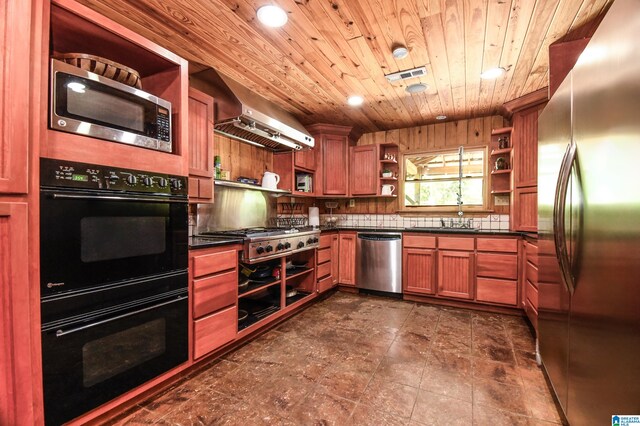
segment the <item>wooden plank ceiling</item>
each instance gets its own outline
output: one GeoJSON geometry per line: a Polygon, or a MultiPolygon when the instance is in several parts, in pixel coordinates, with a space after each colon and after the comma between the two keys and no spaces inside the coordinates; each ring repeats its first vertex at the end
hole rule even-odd
{"type": "Polygon", "coordinates": [[[364,132],[402,128],[433,123],[437,115],[446,115],[448,120],[494,115],[504,103],[548,85],[548,45],[593,21],[614,0],[135,0],[79,0],[84,4],[151,39],[192,62],[211,67],[233,78],[297,116],[305,124],[324,122],[351,125],[364,132]],[[265,27],[256,20],[256,8],[268,3],[278,4],[288,12],[289,22],[279,30],[265,27]],[[391,84],[386,81],[385,74],[426,65],[427,76],[391,84]],[[507,73],[495,81],[480,80],[481,71],[497,66],[505,68],[507,73]],[[429,84],[427,92],[411,95],[405,91],[405,85],[418,82],[429,84]],[[394,44],[406,45],[410,53],[406,59],[394,59],[391,53],[394,44]],[[365,104],[357,108],[347,107],[346,100],[352,93],[364,96],[365,104]]]}

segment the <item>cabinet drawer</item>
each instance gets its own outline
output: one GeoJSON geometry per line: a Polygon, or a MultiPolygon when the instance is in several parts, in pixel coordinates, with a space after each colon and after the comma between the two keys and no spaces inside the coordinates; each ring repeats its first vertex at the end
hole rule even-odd
{"type": "Polygon", "coordinates": [[[193,276],[198,277],[236,268],[237,264],[237,254],[236,250],[229,250],[205,255],[195,256],[193,259],[193,276]]]}
{"type": "Polygon", "coordinates": [[[333,234],[321,234],[319,241],[319,244],[318,249],[330,248],[332,239],[335,235],[335,233],[333,234]]]}
{"type": "Polygon", "coordinates": [[[332,269],[332,263],[330,262],[326,262],[317,266],[317,276],[319,279],[329,275],[331,275],[332,269]]]}
{"type": "Polygon", "coordinates": [[[518,239],[492,238],[477,238],[477,250],[480,251],[505,252],[508,253],[517,253],[518,239]]]}
{"type": "Polygon", "coordinates": [[[330,247],[328,248],[318,249],[317,254],[317,263],[319,264],[324,263],[330,260],[331,260],[331,251],[330,247]]]}
{"type": "Polygon", "coordinates": [[[474,238],[447,237],[438,237],[438,249],[459,250],[465,250],[469,251],[474,250],[474,238]]]}
{"type": "Polygon", "coordinates": [[[236,270],[202,279],[197,279],[193,281],[193,289],[194,293],[193,302],[194,318],[198,318],[225,307],[235,304],[237,297],[237,273],[236,270]]]}
{"type": "Polygon", "coordinates": [[[536,266],[538,265],[538,247],[535,245],[529,242],[525,242],[525,251],[527,260],[536,266]]]}
{"type": "Polygon", "coordinates": [[[477,278],[477,289],[476,300],[485,302],[489,302],[512,305],[513,306],[517,305],[517,281],[484,278],[477,278]]]}
{"type": "Polygon", "coordinates": [[[538,283],[538,268],[531,263],[532,262],[527,261],[526,265],[525,276],[528,281],[532,281],[531,282],[537,289],[538,283]]]}
{"type": "Polygon", "coordinates": [[[233,340],[236,336],[238,319],[236,305],[229,308],[194,321],[194,358],[198,358],[216,349],[233,340]]]}
{"type": "Polygon", "coordinates": [[[536,287],[527,279],[526,281],[525,290],[526,298],[537,311],[538,305],[538,291],[536,287]]]}
{"type": "Polygon", "coordinates": [[[424,248],[436,248],[436,237],[432,236],[412,234],[405,233],[403,236],[403,247],[424,248]]]}
{"type": "Polygon", "coordinates": [[[330,276],[326,276],[328,277],[323,278],[318,281],[318,292],[322,293],[332,288],[333,286],[333,278],[330,276]]]}
{"type": "Polygon", "coordinates": [[[516,280],[517,278],[517,256],[515,255],[492,254],[486,253],[478,253],[476,266],[477,276],[497,278],[502,278],[516,280]]]}

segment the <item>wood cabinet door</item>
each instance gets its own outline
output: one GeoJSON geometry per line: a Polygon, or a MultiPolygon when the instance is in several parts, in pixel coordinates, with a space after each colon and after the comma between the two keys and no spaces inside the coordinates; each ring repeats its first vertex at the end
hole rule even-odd
{"type": "MultiPolygon", "coordinates": [[[[214,101],[212,97],[195,89],[189,88],[189,117],[188,121],[189,147],[189,175],[198,178],[199,184],[197,194],[198,199],[210,200],[213,198],[214,158],[213,147],[214,149],[213,136],[213,121],[214,101]]],[[[195,193],[195,191],[191,191],[190,195],[195,193]]]]}
{"type": "Polygon", "coordinates": [[[403,290],[406,292],[426,294],[434,294],[436,290],[436,249],[429,249],[405,248],[403,251],[403,290]]]}
{"type": "Polygon", "coordinates": [[[332,235],[331,242],[331,271],[332,285],[338,285],[339,267],[339,261],[340,257],[339,252],[339,238],[338,234],[334,234],[336,235],[332,235]]]}
{"type": "Polygon", "coordinates": [[[305,169],[313,171],[316,169],[316,156],[315,158],[316,150],[314,149],[307,149],[303,150],[295,151],[294,156],[294,166],[296,167],[305,169]]]}
{"type": "Polygon", "coordinates": [[[25,424],[36,424],[34,417],[34,383],[31,379],[33,374],[32,368],[37,365],[31,354],[32,340],[39,331],[39,325],[34,327],[32,312],[33,304],[30,292],[29,269],[27,203],[8,203],[0,202],[0,265],[2,265],[0,276],[0,310],[2,317],[0,324],[0,339],[3,343],[0,352],[0,425],[25,424]]]}
{"type": "Polygon", "coordinates": [[[439,251],[438,256],[438,296],[468,299],[473,299],[474,267],[474,257],[472,252],[458,251],[439,251]]]}
{"type": "Polygon", "coordinates": [[[323,195],[348,195],[348,150],[347,137],[343,136],[336,136],[328,135],[324,137],[323,146],[323,195]]]}
{"type": "Polygon", "coordinates": [[[356,233],[340,233],[339,238],[339,267],[338,280],[340,284],[345,285],[355,286],[355,266],[356,244],[356,233]]]}
{"type": "MultiPolygon", "coordinates": [[[[3,24],[0,34],[0,51],[3,62],[0,71],[0,193],[27,193],[28,179],[28,151],[30,143],[31,127],[32,120],[39,123],[41,118],[29,118],[31,94],[30,84],[33,77],[31,64],[40,62],[41,58],[32,58],[31,35],[32,7],[39,3],[25,0],[5,0],[0,8],[0,20],[3,24]],[[10,21],[17,25],[13,30],[9,30],[10,21]]],[[[34,28],[35,34],[40,34],[39,29],[34,28]]]]}
{"type": "Polygon", "coordinates": [[[518,231],[533,232],[537,232],[537,205],[538,201],[537,192],[537,187],[530,187],[526,188],[516,188],[514,193],[513,208],[514,209],[513,213],[514,229],[518,231]]]}
{"type": "Polygon", "coordinates": [[[376,195],[378,183],[378,154],[376,145],[365,145],[350,148],[350,161],[349,178],[351,195],[376,195]]]}
{"type": "Polygon", "coordinates": [[[537,186],[538,130],[538,116],[541,106],[537,106],[523,111],[516,112],[513,117],[513,127],[514,165],[513,170],[515,187],[533,186],[537,186]]]}

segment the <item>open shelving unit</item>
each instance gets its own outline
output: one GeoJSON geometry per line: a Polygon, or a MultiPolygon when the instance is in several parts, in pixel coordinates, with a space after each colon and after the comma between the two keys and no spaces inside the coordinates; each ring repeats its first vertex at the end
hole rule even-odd
{"type": "Polygon", "coordinates": [[[513,150],[512,141],[512,126],[492,130],[490,149],[490,156],[489,161],[491,168],[491,194],[496,195],[509,195],[512,191],[512,187],[511,183],[512,179],[513,150]],[[499,158],[503,158],[506,163],[506,167],[501,169],[496,169],[496,163],[499,158]],[[507,146],[500,147],[500,141],[506,139],[507,146]]]}
{"type": "Polygon", "coordinates": [[[379,164],[378,171],[379,175],[378,180],[378,196],[387,197],[397,197],[398,190],[399,162],[399,147],[397,144],[387,143],[380,144],[379,155],[379,164]],[[396,187],[391,195],[382,195],[382,185],[392,185],[396,187]],[[386,170],[391,171],[392,175],[391,177],[384,177],[382,173],[386,170]]]}

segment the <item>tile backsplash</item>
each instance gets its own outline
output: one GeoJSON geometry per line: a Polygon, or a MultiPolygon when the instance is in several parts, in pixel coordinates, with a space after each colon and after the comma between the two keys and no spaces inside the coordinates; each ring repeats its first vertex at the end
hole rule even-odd
{"type": "MultiPolygon", "coordinates": [[[[340,227],[385,228],[433,227],[440,227],[442,218],[448,223],[452,218],[455,222],[458,216],[426,217],[411,217],[394,214],[335,214],[332,216],[338,218],[336,225],[340,227]]],[[[472,219],[472,227],[484,230],[509,230],[509,215],[492,214],[483,217],[477,216],[471,217],[467,217],[463,220],[472,219]]],[[[326,225],[329,214],[320,215],[320,221],[321,225],[326,225]]]]}

